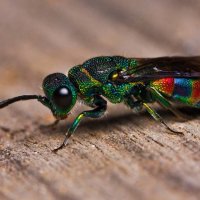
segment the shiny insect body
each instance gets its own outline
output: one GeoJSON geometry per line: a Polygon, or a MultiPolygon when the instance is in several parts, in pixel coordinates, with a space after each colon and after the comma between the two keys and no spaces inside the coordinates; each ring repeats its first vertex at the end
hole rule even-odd
{"type": "Polygon", "coordinates": [[[149,58],[127,58],[120,56],[103,56],[90,59],[80,65],[75,66],[70,69],[67,76],[61,73],[56,73],[48,75],[43,82],[43,89],[46,96],[34,95],[25,95],[17,97],[0,102],[0,109],[14,102],[21,100],[36,99],[44,105],[50,108],[57,121],[67,118],[67,117],[78,99],[93,109],[81,112],[75,119],[67,133],[64,142],[55,151],[62,148],[66,145],[69,138],[74,132],[84,117],[97,118],[103,116],[107,108],[107,100],[114,104],[123,102],[131,109],[138,111],[145,107],[152,117],[166,126],[171,132],[180,133],[169,128],[157,112],[149,106],[149,103],[158,102],[163,106],[171,111],[178,116],[183,116],[169,102],[173,101],[186,104],[195,107],[200,108],[200,57],[171,57],[149,58]]]}

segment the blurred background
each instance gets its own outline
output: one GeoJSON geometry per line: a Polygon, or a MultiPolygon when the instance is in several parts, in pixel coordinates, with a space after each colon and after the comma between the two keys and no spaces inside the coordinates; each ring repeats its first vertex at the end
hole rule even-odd
{"type": "Polygon", "coordinates": [[[102,55],[120,55],[132,57],[155,57],[167,55],[194,55],[199,53],[200,40],[199,37],[199,11],[200,7],[199,2],[194,0],[188,1],[160,0],[150,1],[146,0],[138,1],[127,0],[123,1],[111,0],[107,1],[89,0],[58,0],[45,0],[41,1],[33,0],[18,0],[14,1],[10,0],[0,0],[0,26],[1,50],[0,55],[1,63],[1,68],[11,68],[25,69],[28,76],[40,75],[40,77],[54,71],[65,71],[70,67],[92,57],[102,55]]]}
{"type": "MultiPolygon", "coordinates": [[[[53,72],[66,72],[75,65],[80,64],[91,57],[105,55],[120,55],[130,57],[153,57],[179,55],[187,56],[200,54],[200,0],[156,0],[152,1],[146,0],[23,0],[0,0],[0,99],[22,94],[33,94],[42,93],[40,87],[44,77],[53,72]]],[[[64,124],[53,135],[46,133],[42,134],[38,127],[40,123],[45,123],[44,117],[50,112],[36,102],[28,102],[16,104],[5,110],[1,111],[0,121],[1,125],[0,134],[1,144],[0,199],[7,199],[64,199],[134,199],[149,199],[149,195],[154,193],[154,199],[195,199],[199,193],[199,179],[194,175],[200,172],[199,168],[193,168],[197,161],[185,162],[185,173],[194,169],[194,173],[189,176],[195,178],[190,180],[182,174],[172,179],[173,175],[181,171],[182,165],[168,177],[168,168],[163,167],[163,163],[170,168],[175,165],[177,157],[176,144],[168,141],[172,146],[165,150],[161,149],[163,137],[157,138],[161,143],[161,147],[155,146],[151,156],[158,156],[159,162],[155,165],[149,160],[150,167],[143,173],[142,165],[145,169],[146,157],[138,152],[142,151],[137,145],[138,140],[129,144],[126,150],[121,142],[122,136],[114,129],[108,129],[100,125],[96,133],[101,139],[85,134],[78,136],[71,151],[64,150],[60,157],[51,154],[50,148],[57,146],[62,139],[62,133],[67,130],[64,124]],[[100,148],[107,149],[107,153],[99,151],[95,154],[93,149],[98,139],[100,148]],[[112,141],[107,140],[108,135],[98,134],[110,130],[112,141]],[[163,160],[159,160],[158,151],[165,155],[163,160]],[[94,141],[92,148],[86,141],[94,141]],[[116,165],[116,174],[112,174],[112,169],[116,165]],[[164,176],[160,175],[161,171],[167,172],[164,176]],[[78,150],[86,150],[86,155],[78,150]],[[22,171],[19,178],[18,171],[22,171]],[[168,161],[167,155],[171,155],[168,161]],[[94,162],[94,156],[98,161],[94,162]],[[90,188],[96,189],[91,192],[90,188]],[[155,172],[153,175],[149,171],[155,172]]],[[[151,123],[145,114],[139,121],[151,123]]],[[[82,127],[81,131],[93,134],[93,130],[82,127]]],[[[131,132],[134,122],[130,121],[125,126],[130,123],[129,132],[131,132]]],[[[199,150],[199,139],[194,148],[199,150]]],[[[196,126],[195,122],[187,126],[196,126]]],[[[116,126],[111,119],[112,127],[116,126]]]]}
{"type": "Polygon", "coordinates": [[[127,0],[123,1],[113,0],[75,0],[45,0],[41,1],[37,0],[0,0],[0,37],[1,41],[0,56],[0,72],[5,74],[1,78],[1,82],[12,81],[22,89],[25,87],[22,83],[30,80],[28,88],[35,87],[35,78],[40,85],[41,78],[54,71],[65,72],[71,67],[81,63],[87,59],[95,56],[106,55],[119,55],[131,57],[154,57],[170,55],[195,55],[199,53],[200,40],[199,27],[200,23],[199,19],[200,3],[196,0],[187,1],[161,0],[150,1],[146,0],[139,1],[127,0]],[[5,73],[12,73],[10,78],[6,76],[5,73]],[[14,73],[8,71],[13,70],[14,73]]]}

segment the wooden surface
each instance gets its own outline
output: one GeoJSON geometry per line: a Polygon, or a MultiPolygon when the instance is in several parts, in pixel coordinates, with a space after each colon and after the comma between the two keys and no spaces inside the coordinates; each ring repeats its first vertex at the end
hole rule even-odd
{"type": "MultiPolygon", "coordinates": [[[[98,199],[109,199],[173,200],[200,199],[200,116],[197,110],[186,109],[193,119],[184,123],[177,122],[175,117],[167,111],[159,109],[160,113],[170,126],[184,132],[184,137],[167,134],[166,129],[158,124],[144,111],[138,114],[133,113],[122,105],[109,105],[109,111],[103,119],[94,121],[90,120],[85,120],[78,129],[67,148],[54,155],[51,150],[59,145],[67,128],[78,112],[86,108],[79,104],[69,119],[63,122],[53,129],[42,129],[39,125],[48,124],[53,120],[48,110],[34,100],[28,102],[18,103],[0,111],[0,199],[16,200],[49,199],[63,200],[98,199]]],[[[134,57],[155,57],[167,55],[189,55],[200,54],[200,1],[172,0],[164,1],[158,0],[152,1],[144,0],[138,1],[134,0],[77,0],[61,1],[45,0],[0,0],[0,98],[3,99],[22,94],[43,94],[40,89],[43,77],[53,72],[65,72],[71,67],[78,64],[91,57],[103,55],[120,55],[134,57]]]]}

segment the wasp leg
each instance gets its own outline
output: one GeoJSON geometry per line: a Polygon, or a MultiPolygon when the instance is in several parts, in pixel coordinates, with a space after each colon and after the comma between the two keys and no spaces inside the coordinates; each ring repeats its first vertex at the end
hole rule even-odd
{"type": "Polygon", "coordinates": [[[150,115],[157,121],[158,121],[164,125],[169,131],[175,134],[178,134],[181,135],[179,134],[183,135],[183,133],[178,131],[176,131],[170,128],[163,120],[159,114],[148,105],[145,103],[143,103],[144,106],[147,110],[150,115]]]}
{"type": "Polygon", "coordinates": [[[179,111],[172,107],[171,103],[159,92],[154,88],[152,87],[151,86],[150,90],[154,97],[156,101],[162,105],[164,107],[169,110],[182,121],[186,121],[190,119],[190,117],[185,115],[179,111]]]}
{"type": "Polygon", "coordinates": [[[127,96],[124,101],[125,104],[131,109],[132,109],[137,112],[141,111],[143,106],[141,101],[139,100],[134,100],[132,96],[130,95],[131,96],[127,96]]]}
{"type": "Polygon", "coordinates": [[[98,118],[104,115],[105,112],[107,108],[107,103],[102,97],[98,96],[96,96],[94,100],[94,105],[96,105],[96,108],[92,110],[86,111],[81,112],[76,118],[69,129],[62,144],[57,148],[52,151],[55,152],[56,152],[61,149],[67,145],[68,140],[75,131],[78,126],[83,118],[85,117],[94,118],[98,118]]]}

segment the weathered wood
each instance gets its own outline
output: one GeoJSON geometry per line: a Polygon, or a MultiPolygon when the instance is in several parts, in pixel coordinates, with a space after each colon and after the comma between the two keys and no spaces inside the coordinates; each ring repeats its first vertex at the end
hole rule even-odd
{"type": "MultiPolygon", "coordinates": [[[[50,123],[53,119],[49,118],[49,111],[37,102],[31,101],[18,103],[0,111],[0,199],[70,199],[74,200],[83,199],[154,199],[181,199],[200,199],[200,116],[198,110],[191,109],[183,110],[193,116],[192,120],[183,123],[177,122],[175,117],[167,111],[159,109],[160,113],[172,128],[185,132],[183,137],[168,134],[166,129],[150,118],[146,112],[136,114],[131,112],[122,105],[109,105],[109,110],[106,116],[98,121],[86,120],[82,123],[66,148],[56,154],[52,153],[52,149],[58,146],[63,139],[63,134],[78,112],[84,109],[82,105],[78,105],[71,117],[54,128],[40,128],[40,125],[50,123]]],[[[173,55],[186,55],[199,54],[200,50],[200,20],[200,1],[180,1],[176,0],[161,1],[103,0],[99,1],[91,0],[45,1],[28,0],[0,0],[0,99],[22,94],[35,94],[42,93],[40,88],[43,77],[52,72],[65,72],[72,66],[76,65],[93,56],[106,55],[118,55],[142,57],[173,55]]]]}

